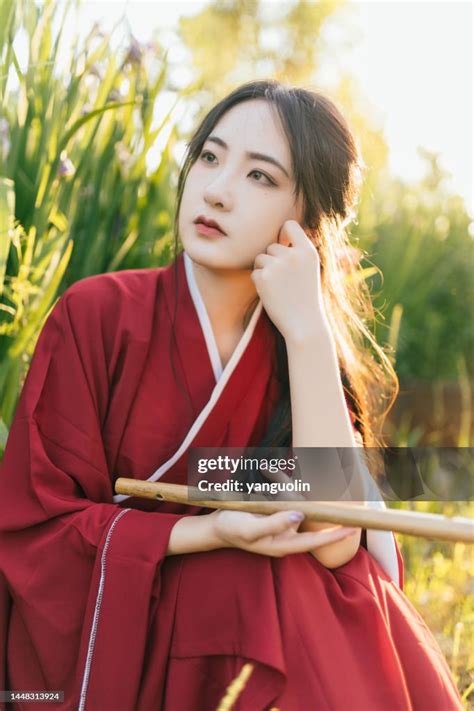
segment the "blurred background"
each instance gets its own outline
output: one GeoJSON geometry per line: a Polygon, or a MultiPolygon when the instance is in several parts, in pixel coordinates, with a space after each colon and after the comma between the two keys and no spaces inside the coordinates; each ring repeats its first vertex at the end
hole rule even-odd
{"type": "MultiPolygon", "coordinates": [[[[222,0],[218,2],[115,2],[0,0],[0,450],[1,454],[39,331],[59,295],[74,281],[99,272],[166,265],[171,256],[174,200],[178,170],[191,130],[212,104],[236,85],[249,79],[271,77],[324,91],[338,104],[358,137],[367,171],[356,221],[349,228],[354,249],[371,290],[378,317],[372,328],[380,344],[389,346],[400,383],[400,394],[386,421],[386,432],[392,446],[472,447],[474,424],[474,215],[472,175],[472,4],[468,2],[390,2],[222,0]]],[[[468,709],[474,706],[474,667],[472,550],[467,546],[398,535],[406,565],[405,591],[438,638],[468,709]]],[[[472,515],[472,502],[417,502],[392,505],[432,513],[472,515]]]]}

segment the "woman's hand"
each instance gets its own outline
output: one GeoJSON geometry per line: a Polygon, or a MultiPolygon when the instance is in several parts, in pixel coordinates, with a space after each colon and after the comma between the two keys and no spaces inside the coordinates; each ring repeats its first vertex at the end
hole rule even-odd
{"type": "Polygon", "coordinates": [[[220,509],[208,515],[213,529],[214,535],[219,542],[219,547],[228,547],[237,548],[251,552],[274,557],[281,557],[293,553],[311,552],[314,548],[345,539],[358,530],[337,525],[324,531],[312,532],[298,532],[298,528],[305,515],[301,514],[299,520],[293,521],[290,516],[299,512],[284,511],[268,515],[220,509]]]}
{"type": "MultiPolygon", "coordinates": [[[[335,523],[326,521],[315,521],[306,519],[301,523],[300,532],[311,531],[319,531],[329,529],[334,530],[335,523]]],[[[311,501],[311,495],[305,497],[302,493],[284,490],[272,496],[272,500],[280,501],[311,501]]],[[[262,471],[262,475],[271,481],[285,485],[289,485],[293,480],[283,471],[278,468],[278,472],[262,471]]],[[[357,527],[350,528],[353,533],[357,532],[361,534],[362,529],[357,527]]],[[[360,502],[343,502],[349,505],[360,505],[360,502]]],[[[329,503],[340,503],[338,501],[329,503]]]]}
{"type": "Polygon", "coordinates": [[[278,242],[270,244],[264,253],[258,254],[254,262],[252,278],[259,296],[268,315],[285,339],[297,339],[322,331],[327,335],[331,333],[323,302],[320,278],[320,261],[318,252],[298,222],[294,220],[287,220],[280,229],[278,242]]]}

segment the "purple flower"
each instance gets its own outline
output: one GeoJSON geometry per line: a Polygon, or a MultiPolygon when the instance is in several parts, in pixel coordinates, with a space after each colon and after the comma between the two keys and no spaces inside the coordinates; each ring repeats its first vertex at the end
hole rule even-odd
{"type": "Polygon", "coordinates": [[[74,175],[76,170],[71,160],[67,156],[66,150],[63,150],[60,155],[60,160],[57,173],[58,177],[70,177],[74,175]]]}

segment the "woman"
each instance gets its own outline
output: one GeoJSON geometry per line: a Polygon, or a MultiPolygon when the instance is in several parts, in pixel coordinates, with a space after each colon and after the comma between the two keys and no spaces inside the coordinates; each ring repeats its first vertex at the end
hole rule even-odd
{"type": "MultiPolygon", "coordinates": [[[[348,127],[332,103],[318,94],[268,81],[241,86],[210,111],[191,140],[179,181],[176,227],[184,249],[167,268],[130,270],[86,278],[70,287],[56,304],[41,333],[10,432],[0,480],[2,511],[0,546],[4,584],[4,689],[63,690],[65,709],[194,711],[216,709],[230,683],[249,660],[255,667],[233,708],[241,711],[314,709],[380,711],[461,709],[461,701],[437,642],[403,593],[403,563],[393,534],[303,522],[282,512],[267,516],[147,501],[114,494],[114,481],[121,476],[186,484],[190,448],[256,446],[351,447],[357,444],[341,380],[351,384],[346,393],[365,446],[374,444],[383,369],[362,351],[363,321],[357,318],[342,273],[343,228],[356,199],[357,151],[348,127]]],[[[391,369],[382,350],[373,344],[385,368],[391,369]]]]}

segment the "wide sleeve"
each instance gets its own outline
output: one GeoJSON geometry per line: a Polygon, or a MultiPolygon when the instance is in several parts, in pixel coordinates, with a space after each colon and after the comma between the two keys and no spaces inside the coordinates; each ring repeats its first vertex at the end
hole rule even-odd
{"type": "Polygon", "coordinates": [[[91,298],[84,285],[74,285],[59,299],[41,331],[11,426],[0,474],[0,604],[9,621],[1,623],[0,656],[0,689],[55,689],[65,691],[64,708],[132,708],[140,679],[151,599],[159,596],[160,572],[172,527],[182,515],[121,508],[112,502],[113,486],[100,431],[108,408],[120,317],[118,306],[106,317],[97,292],[91,298]],[[101,706],[101,678],[114,679],[113,690],[107,689],[107,701],[101,706]],[[95,693],[94,706],[86,704],[95,693]]]}

